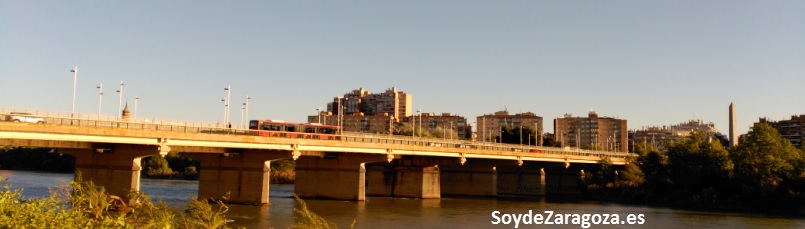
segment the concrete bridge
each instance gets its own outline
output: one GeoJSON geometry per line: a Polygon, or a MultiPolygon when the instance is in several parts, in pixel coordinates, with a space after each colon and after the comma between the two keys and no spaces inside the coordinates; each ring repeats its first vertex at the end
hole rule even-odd
{"type": "MultiPolygon", "coordinates": [[[[577,183],[585,168],[591,168],[603,158],[609,158],[614,165],[624,165],[629,154],[617,152],[590,151],[566,148],[537,147],[506,144],[495,144],[395,136],[348,133],[325,139],[317,134],[284,133],[274,137],[258,136],[254,130],[219,128],[209,124],[191,124],[180,122],[120,122],[111,120],[70,118],[59,115],[33,114],[45,118],[45,124],[0,122],[0,146],[55,148],[59,153],[71,155],[76,158],[76,173],[103,186],[113,195],[124,196],[129,190],[138,191],[142,158],[176,152],[200,161],[199,197],[216,199],[229,194],[228,202],[259,205],[268,204],[270,160],[296,160],[295,193],[302,197],[316,197],[346,200],[364,200],[366,195],[421,198],[440,198],[441,194],[478,196],[517,195],[540,195],[575,192],[577,183]]],[[[0,111],[0,119],[8,114],[0,111]]]]}

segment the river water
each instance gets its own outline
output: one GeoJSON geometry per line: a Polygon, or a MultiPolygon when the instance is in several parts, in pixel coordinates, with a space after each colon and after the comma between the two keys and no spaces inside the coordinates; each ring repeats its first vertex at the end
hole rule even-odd
{"type": "MultiPolygon", "coordinates": [[[[534,223],[533,215],[539,213],[548,218],[546,211],[554,211],[551,221],[556,222],[556,214],[589,214],[610,215],[608,220],[612,221],[612,214],[618,214],[620,225],[589,225],[589,228],[799,228],[805,228],[805,219],[746,214],[680,210],[656,207],[637,206],[589,201],[577,201],[566,199],[557,200],[541,198],[484,198],[446,197],[426,200],[416,199],[376,197],[367,197],[366,201],[361,202],[326,200],[306,200],[308,207],[314,212],[343,228],[349,228],[352,221],[356,222],[355,228],[515,228],[515,223],[510,214],[521,215],[530,214],[532,219],[525,221],[521,218],[518,228],[583,228],[584,224],[546,225],[523,224],[523,222],[534,223]],[[634,225],[628,224],[629,214],[634,214],[634,225]],[[494,211],[499,211],[498,218],[493,217],[494,211]],[[642,224],[640,224],[639,214],[642,214],[642,224]]],[[[296,204],[292,197],[293,193],[293,185],[270,185],[270,206],[253,206],[231,205],[227,216],[232,222],[230,226],[244,226],[248,228],[291,228],[295,223],[293,217],[296,204]]],[[[12,188],[23,188],[24,197],[46,196],[48,192],[48,188],[66,184],[73,179],[73,174],[66,174],[0,170],[0,176],[7,178],[12,188]]],[[[197,194],[198,181],[141,179],[141,191],[148,193],[152,198],[161,199],[170,205],[181,208],[186,204],[189,196],[197,194]]],[[[595,222],[595,216],[585,221],[582,215],[581,222],[595,222]]],[[[571,215],[565,223],[573,223],[571,215]]],[[[596,221],[605,221],[602,217],[596,221]]]]}

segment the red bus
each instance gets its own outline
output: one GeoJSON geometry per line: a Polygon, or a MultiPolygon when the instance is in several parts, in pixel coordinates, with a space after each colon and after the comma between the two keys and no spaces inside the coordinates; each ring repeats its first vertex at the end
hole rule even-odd
{"type": "Polygon", "coordinates": [[[307,133],[303,136],[306,138],[332,139],[336,139],[336,134],[338,134],[339,126],[331,125],[326,125],[319,123],[305,123],[304,126],[304,132],[307,133]]]}
{"type": "Polygon", "coordinates": [[[282,137],[299,138],[297,137],[306,138],[331,139],[336,139],[335,134],[338,134],[339,127],[332,125],[326,125],[318,123],[307,123],[303,124],[283,121],[279,120],[251,120],[249,124],[249,129],[254,130],[258,130],[257,135],[261,136],[282,137]]]}
{"type": "Polygon", "coordinates": [[[281,136],[286,137],[297,137],[297,123],[281,121],[282,120],[251,120],[249,124],[249,129],[254,130],[259,130],[256,135],[262,136],[266,136],[277,137],[281,136]]]}

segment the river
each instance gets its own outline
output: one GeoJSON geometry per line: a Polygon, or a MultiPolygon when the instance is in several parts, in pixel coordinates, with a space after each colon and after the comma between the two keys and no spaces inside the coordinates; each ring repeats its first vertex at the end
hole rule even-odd
{"type": "MultiPolygon", "coordinates": [[[[531,220],[525,221],[521,218],[518,228],[534,228],[548,226],[552,228],[583,228],[580,224],[560,225],[542,225],[524,224],[523,222],[534,223],[533,215],[539,213],[547,217],[546,211],[555,212],[551,220],[556,220],[556,214],[597,214],[601,215],[618,214],[621,225],[588,225],[592,228],[769,228],[805,228],[805,219],[734,213],[695,211],[681,210],[657,207],[636,206],[592,201],[557,200],[541,198],[524,199],[520,198],[486,198],[444,197],[440,199],[417,199],[374,197],[367,197],[366,201],[361,202],[326,200],[306,200],[308,207],[322,217],[335,223],[341,228],[348,228],[352,222],[356,222],[355,228],[515,228],[515,220],[504,214],[526,215],[531,209],[531,220]],[[629,214],[642,215],[642,225],[639,219],[633,221],[634,225],[629,225],[627,219],[629,214]],[[493,217],[493,211],[499,211],[498,218],[493,217]]],[[[227,216],[232,222],[230,226],[243,226],[249,228],[290,228],[295,222],[293,218],[295,203],[292,197],[293,185],[272,185],[270,187],[270,206],[258,206],[231,205],[227,216]]],[[[37,172],[0,170],[0,176],[7,178],[12,188],[23,188],[24,197],[46,196],[48,192],[48,188],[66,184],[74,178],[72,174],[45,173],[37,172]]],[[[161,199],[173,207],[183,208],[190,195],[197,194],[198,181],[146,179],[141,179],[141,190],[156,199],[161,199]]],[[[594,217],[585,222],[595,222],[594,217]]]]}

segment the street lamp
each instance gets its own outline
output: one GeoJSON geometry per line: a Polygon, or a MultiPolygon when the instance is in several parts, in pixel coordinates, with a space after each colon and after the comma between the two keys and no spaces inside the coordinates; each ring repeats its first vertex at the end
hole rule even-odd
{"type": "Polygon", "coordinates": [[[220,100],[223,102],[224,102],[224,120],[222,120],[222,126],[225,127],[226,127],[226,116],[227,108],[226,110],[227,106],[227,100],[228,99],[224,98],[220,100]]]}
{"type": "Polygon", "coordinates": [[[316,109],[317,113],[318,123],[322,124],[321,123],[321,109],[320,107],[316,109]]]}
{"type": "Polygon", "coordinates": [[[419,137],[422,137],[422,109],[417,110],[416,112],[419,116],[419,137]]]}
{"type": "Polygon", "coordinates": [[[140,99],[139,96],[135,96],[135,100],[134,111],[133,120],[136,121],[137,115],[138,100],[140,99]]]}
{"type": "Polygon", "coordinates": [[[241,118],[239,128],[243,129],[244,114],[246,103],[244,103],[246,102],[242,103],[241,116],[241,118]]]}
{"type": "Polygon", "coordinates": [[[74,73],[73,90],[72,99],[72,103],[71,118],[74,118],[75,108],[75,101],[76,91],[77,73],[78,71],[77,66],[75,66],[73,67],[75,68],[70,71],[74,73]]]}
{"type": "Polygon", "coordinates": [[[249,120],[249,100],[253,98],[247,95],[246,97],[245,108],[245,114],[246,118],[245,118],[248,123],[249,120]]]}
{"type": "Polygon", "coordinates": [[[98,118],[100,121],[101,111],[102,100],[103,90],[102,83],[100,83],[99,86],[96,86],[97,89],[99,89],[99,95],[98,112],[98,118]]]}
{"type": "Polygon", "coordinates": [[[229,107],[231,92],[231,85],[229,85],[223,89],[227,92],[227,96],[225,100],[224,99],[225,106],[224,119],[224,123],[226,126],[229,122],[229,107]]]}
{"type": "Polygon", "coordinates": [[[117,112],[117,120],[120,121],[121,113],[122,112],[121,107],[122,103],[123,87],[125,85],[123,81],[121,81],[119,85],[119,89],[115,92],[118,92],[119,94],[119,102],[117,112]]]}

